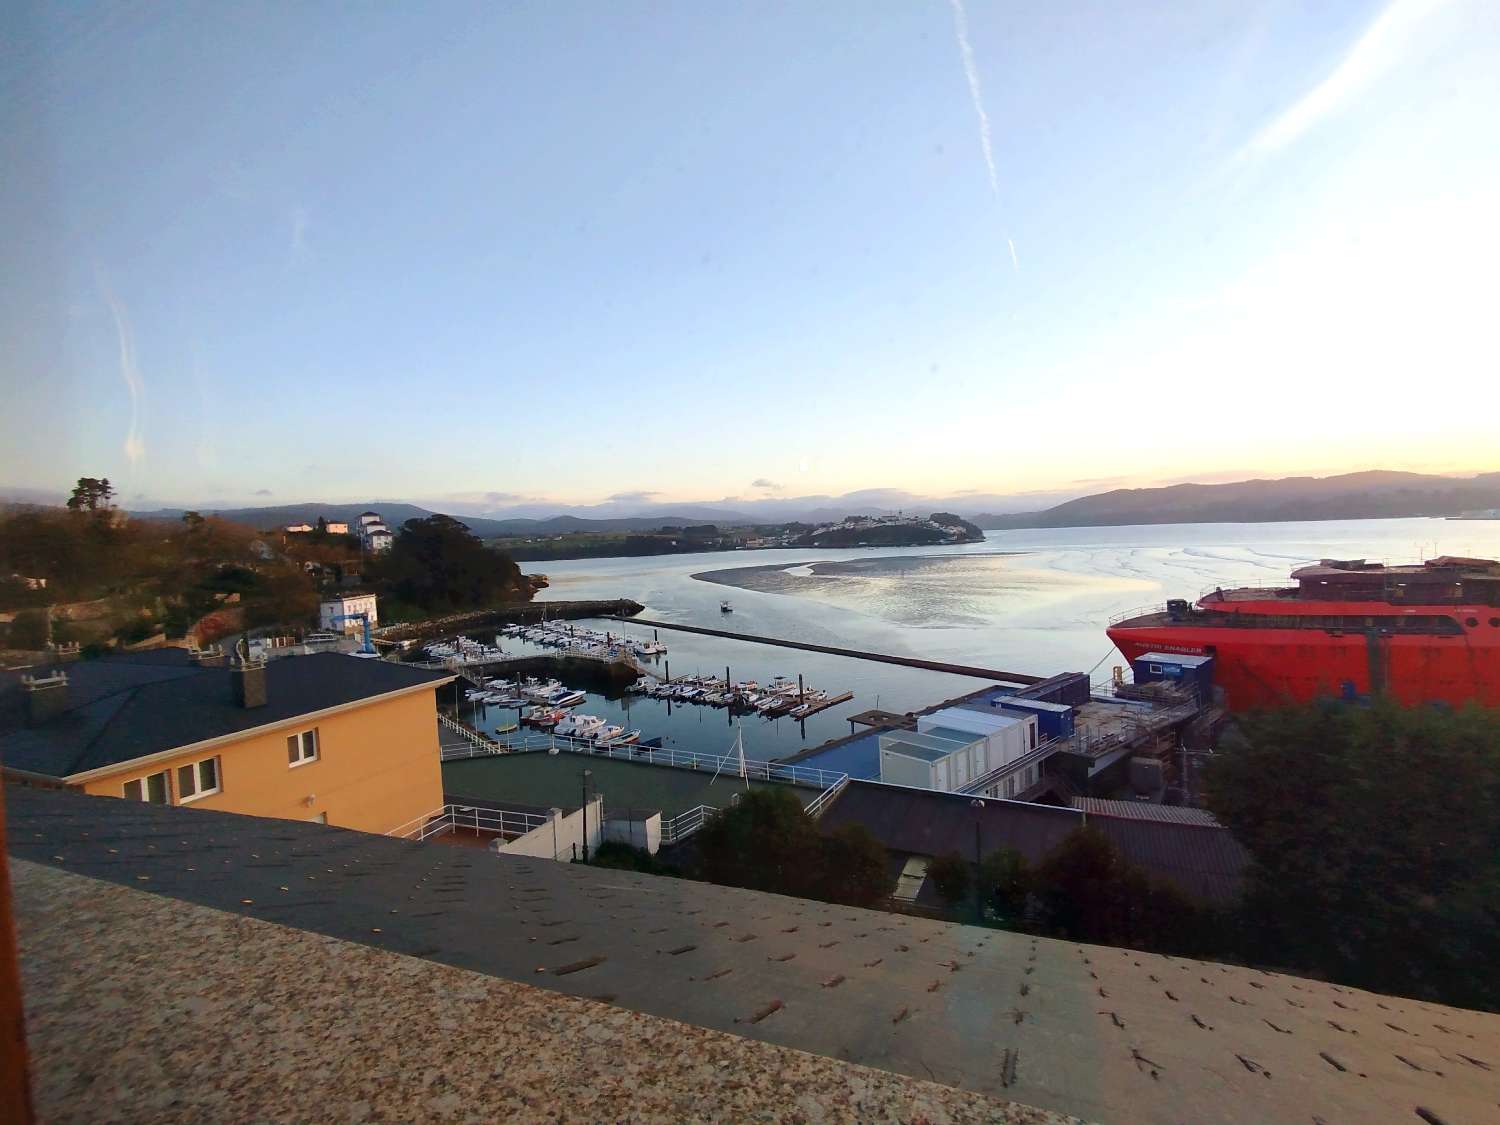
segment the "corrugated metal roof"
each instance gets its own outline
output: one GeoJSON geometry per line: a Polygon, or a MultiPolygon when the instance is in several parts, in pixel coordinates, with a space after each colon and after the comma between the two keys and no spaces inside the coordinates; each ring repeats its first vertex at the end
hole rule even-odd
{"type": "Polygon", "coordinates": [[[1072,806],[1086,813],[1174,823],[1220,827],[1219,823],[1209,810],[1176,806],[1168,806],[1150,803],[1087,797],[1074,797],[1072,806]]]}
{"type": "Polygon", "coordinates": [[[1127,861],[1172,884],[1191,898],[1214,903],[1228,903],[1238,897],[1251,859],[1248,852],[1222,827],[1134,819],[1095,814],[1087,817],[1087,824],[1109,838],[1127,861]]]}

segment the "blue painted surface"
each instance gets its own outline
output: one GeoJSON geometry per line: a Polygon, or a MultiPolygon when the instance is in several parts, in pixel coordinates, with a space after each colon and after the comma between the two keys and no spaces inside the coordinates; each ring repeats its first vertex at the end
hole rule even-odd
{"type": "Polygon", "coordinates": [[[850,778],[878,780],[880,775],[879,750],[880,732],[872,732],[862,737],[812,755],[795,763],[800,767],[815,768],[849,774],[850,778]]]}

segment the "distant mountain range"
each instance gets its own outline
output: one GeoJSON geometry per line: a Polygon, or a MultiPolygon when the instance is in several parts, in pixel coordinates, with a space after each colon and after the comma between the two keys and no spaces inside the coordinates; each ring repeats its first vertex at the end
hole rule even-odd
{"type": "MultiPolygon", "coordinates": [[[[837,522],[850,515],[876,516],[944,510],[959,513],[984,529],[1178,523],[1291,521],[1457,515],[1464,511],[1500,507],[1500,471],[1462,477],[1376,470],[1324,477],[1294,477],[1211,484],[1186,483],[1147,488],[1122,488],[1080,497],[1075,491],[1002,495],[973,493],[938,499],[892,489],[873,489],[836,496],[773,497],[712,503],[652,503],[649,494],[616,497],[604,504],[572,507],[529,503],[505,507],[480,499],[412,502],[379,500],[357,503],[305,503],[222,509],[204,505],[199,511],[262,528],[327,519],[352,522],[364,510],[378,511],[391,527],[441,511],[462,521],[481,537],[558,534],[573,531],[641,531],[671,525],[711,523],[726,526],[837,522]]],[[[0,501],[59,504],[62,496],[32,489],[0,489],[0,501]]],[[[166,507],[130,513],[142,517],[179,518],[186,508],[166,507]]]]}
{"type": "Polygon", "coordinates": [[[1368,471],[1320,478],[1297,477],[1218,484],[1181,484],[1165,487],[1115,490],[1071,500],[1039,512],[976,515],[972,521],[986,529],[1222,522],[1269,522],[1457,515],[1464,511],[1500,506],[1500,473],[1494,472],[1463,478],[1390,471],[1368,471]]]}

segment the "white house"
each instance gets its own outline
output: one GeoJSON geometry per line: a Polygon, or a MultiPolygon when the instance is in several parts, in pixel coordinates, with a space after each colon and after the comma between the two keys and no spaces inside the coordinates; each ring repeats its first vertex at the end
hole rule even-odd
{"type": "Polygon", "coordinates": [[[326,530],[328,534],[339,535],[347,535],[349,532],[349,526],[347,522],[339,522],[329,521],[326,525],[326,530]]]}
{"type": "Polygon", "coordinates": [[[285,531],[288,533],[308,533],[314,530],[312,525],[305,523],[300,523],[286,526],[285,531]]]}
{"type": "Polygon", "coordinates": [[[365,549],[373,553],[379,553],[390,549],[393,541],[392,535],[379,513],[368,511],[360,514],[357,532],[365,549]]]}
{"type": "Polygon", "coordinates": [[[378,622],[376,595],[366,593],[344,595],[326,599],[320,603],[319,626],[322,631],[350,634],[362,633],[363,624],[356,615],[367,615],[370,629],[377,628],[378,622]]]}

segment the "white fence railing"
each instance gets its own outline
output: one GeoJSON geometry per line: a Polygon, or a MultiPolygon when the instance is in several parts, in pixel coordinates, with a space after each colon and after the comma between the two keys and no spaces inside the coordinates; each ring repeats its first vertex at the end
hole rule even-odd
{"type": "Polygon", "coordinates": [[[805,811],[809,817],[816,819],[823,812],[826,807],[845,787],[849,780],[849,774],[844,774],[832,785],[825,789],[822,793],[806,806],[805,811]]]}
{"type": "Polygon", "coordinates": [[[481,751],[487,753],[496,753],[501,752],[501,748],[491,740],[479,734],[453,719],[439,710],[438,717],[440,725],[460,736],[466,741],[481,751]]]}
{"type": "Polygon", "coordinates": [[[668,820],[663,821],[661,827],[661,840],[663,844],[675,844],[695,832],[720,811],[716,806],[700,805],[668,820]]]}
{"type": "Polygon", "coordinates": [[[452,804],[445,805],[390,831],[386,835],[420,842],[461,829],[494,833],[509,839],[517,838],[549,822],[549,815],[540,813],[529,813],[452,804]]]}

